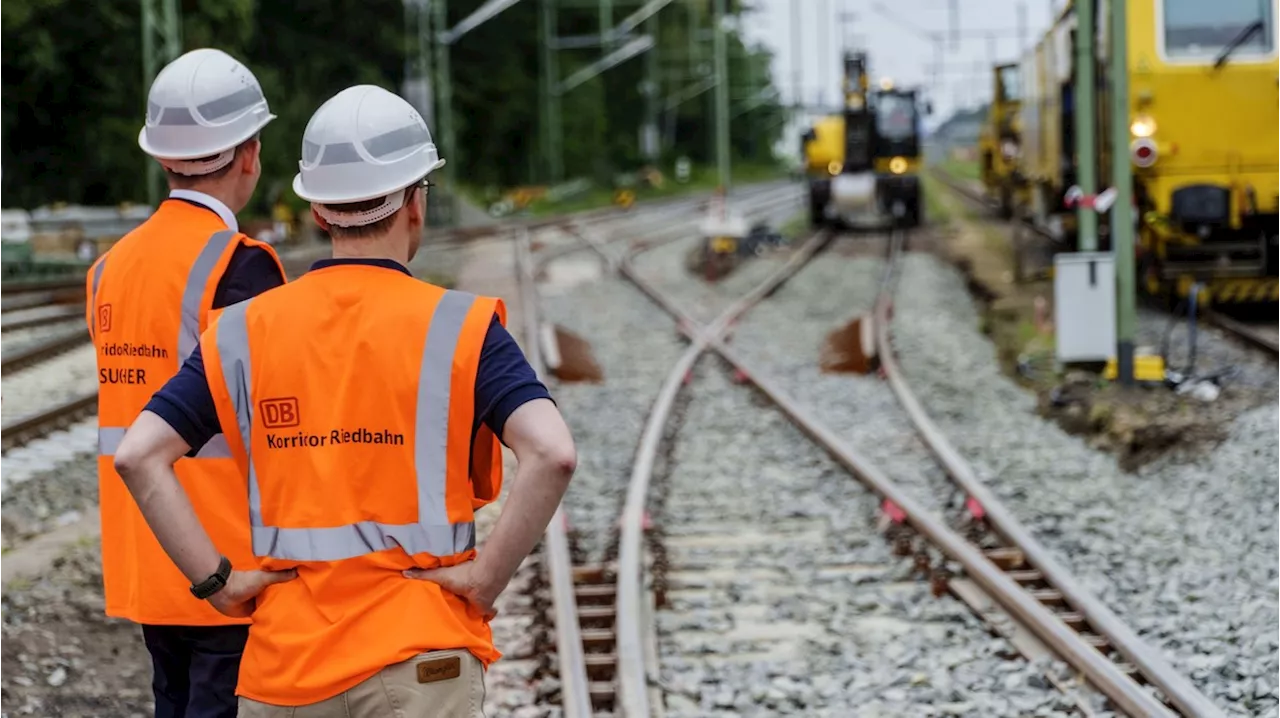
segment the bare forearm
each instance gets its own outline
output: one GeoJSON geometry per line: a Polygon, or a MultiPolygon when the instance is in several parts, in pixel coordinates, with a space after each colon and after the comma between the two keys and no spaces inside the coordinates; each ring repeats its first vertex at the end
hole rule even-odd
{"type": "Polygon", "coordinates": [[[203,581],[217,570],[221,556],[199,520],[171,465],[160,461],[150,461],[129,471],[125,481],[144,517],[162,547],[177,566],[194,584],[203,581]]]}
{"type": "Polygon", "coordinates": [[[572,467],[541,457],[519,462],[511,491],[496,524],[477,559],[477,568],[494,596],[505,587],[524,558],[532,551],[554,514],[568,486],[572,473],[572,467]]]}

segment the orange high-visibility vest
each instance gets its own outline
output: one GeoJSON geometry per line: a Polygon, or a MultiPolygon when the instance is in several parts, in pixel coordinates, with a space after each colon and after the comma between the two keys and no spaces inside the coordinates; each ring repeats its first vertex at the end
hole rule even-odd
{"type": "MultiPolygon", "coordinates": [[[[86,320],[96,348],[99,385],[99,477],[102,559],[107,615],[153,625],[230,625],[250,622],[225,616],[189,593],[190,583],[161,548],[114,467],[114,453],[125,432],[155,392],[173,376],[196,345],[207,324],[216,290],[237,245],[260,246],[279,262],[270,246],[229,230],[215,212],[180,201],[163,201],[153,216],[120,240],[92,266],[86,278],[86,320]]],[[[180,459],[174,468],[201,520],[224,552],[242,565],[252,560],[243,480],[222,435],[216,436],[193,458],[180,459]]]]}
{"type": "Polygon", "coordinates": [[[501,444],[483,424],[473,439],[474,389],[483,341],[495,313],[505,325],[505,305],[499,300],[435,287],[397,271],[365,265],[339,265],[312,271],[290,284],[224,310],[201,339],[208,381],[230,448],[247,480],[253,551],[263,569],[298,568],[298,579],[269,587],[258,599],[239,677],[238,694],[276,705],[301,706],[334,697],[390,665],[434,649],[467,649],[486,665],[499,658],[488,624],[475,609],[434,583],[402,577],[404,568],[453,565],[475,557],[473,511],[499,495],[502,477],[501,444]]]}

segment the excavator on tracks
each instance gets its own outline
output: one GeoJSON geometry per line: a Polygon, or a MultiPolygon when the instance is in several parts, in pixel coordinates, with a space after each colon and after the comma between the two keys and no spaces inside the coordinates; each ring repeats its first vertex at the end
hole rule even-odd
{"type": "Polygon", "coordinates": [[[873,89],[870,85],[866,52],[847,52],[844,58],[843,108],[840,113],[821,118],[803,137],[803,151],[808,179],[810,218],[813,225],[883,226],[887,223],[902,226],[917,226],[921,219],[921,114],[932,109],[919,101],[916,90],[896,87],[886,79],[873,89]]]}

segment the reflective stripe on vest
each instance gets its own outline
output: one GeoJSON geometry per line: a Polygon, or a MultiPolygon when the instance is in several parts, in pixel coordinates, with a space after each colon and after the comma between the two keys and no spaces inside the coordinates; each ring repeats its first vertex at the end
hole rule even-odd
{"type": "MultiPolygon", "coordinates": [[[[127,430],[127,427],[100,427],[98,431],[99,456],[114,456],[127,430]]],[[[234,458],[223,434],[217,434],[208,441],[193,458],[200,459],[223,459],[234,458]]]]}
{"type": "MultiPolygon", "coordinates": [[[[205,290],[220,257],[230,242],[234,240],[237,232],[226,230],[213,234],[197,257],[189,272],[182,296],[180,328],[177,340],[179,369],[189,355],[199,344],[201,303],[205,290]]],[[[119,445],[128,427],[100,426],[98,434],[99,456],[114,456],[119,445]]],[[[233,458],[225,438],[222,434],[215,434],[193,458],[202,459],[222,459],[233,458]]],[[[95,268],[92,283],[93,299],[96,307],[98,288],[107,261],[105,257],[95,268]]]]}
{"type": "Polygon", "coordinates": [[[252,299],[226,308],[217,323],[216,344],[226,389],[234,408],[239,430],[248,459],[248,488],[253,550],[256,556],[299,561],[338,561],[398,547],[410,555],[422,553],[446,557],[475,547],[474,522],[450,524],[446,506],[447,452],[452,367],[463,323],[476,297],[463,292],[447,291],[437,304],[431,320],[420,366],[416,403],[414,453],[419,519],[414,524],[390,524],[368,521],[329,527],[276,527],[263,523],[261,490],[250,447],[254,412],[246,311],[252,299]]]}

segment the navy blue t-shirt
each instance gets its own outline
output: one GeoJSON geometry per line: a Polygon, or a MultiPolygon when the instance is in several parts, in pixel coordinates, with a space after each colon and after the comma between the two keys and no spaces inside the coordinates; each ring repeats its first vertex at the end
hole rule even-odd
{"type": "MultiPolygon", "coordinates": [[[[500,439],[507,419],[520,406],[529,401],[551,397],[545,386],[541,383],[516,342],[495,315],[487,332],[480,356],[475,389],[476,418],[473,427],[473,434],[483,421],[500,439]]],[[[198,345],[177,373],[153,396],[144,409],[158,415],[176,431],[191,448],[190,456],[195,454],[208,440],[221,431],[215,405],[207,383],[201,350],[198,345]]],[[[409,273],[401,264],[392,260],[372,259],[325,259],[312,264],[312,270],[346,264],[361,264],[409,273]]],[[[227,303],[235,303],[262,292],[255,293],[227,303]]],[[[215,295],[215,309],[223,306],[215,295]]],[[[258,250],[269,262],[270,257],[258,250]]]]}

